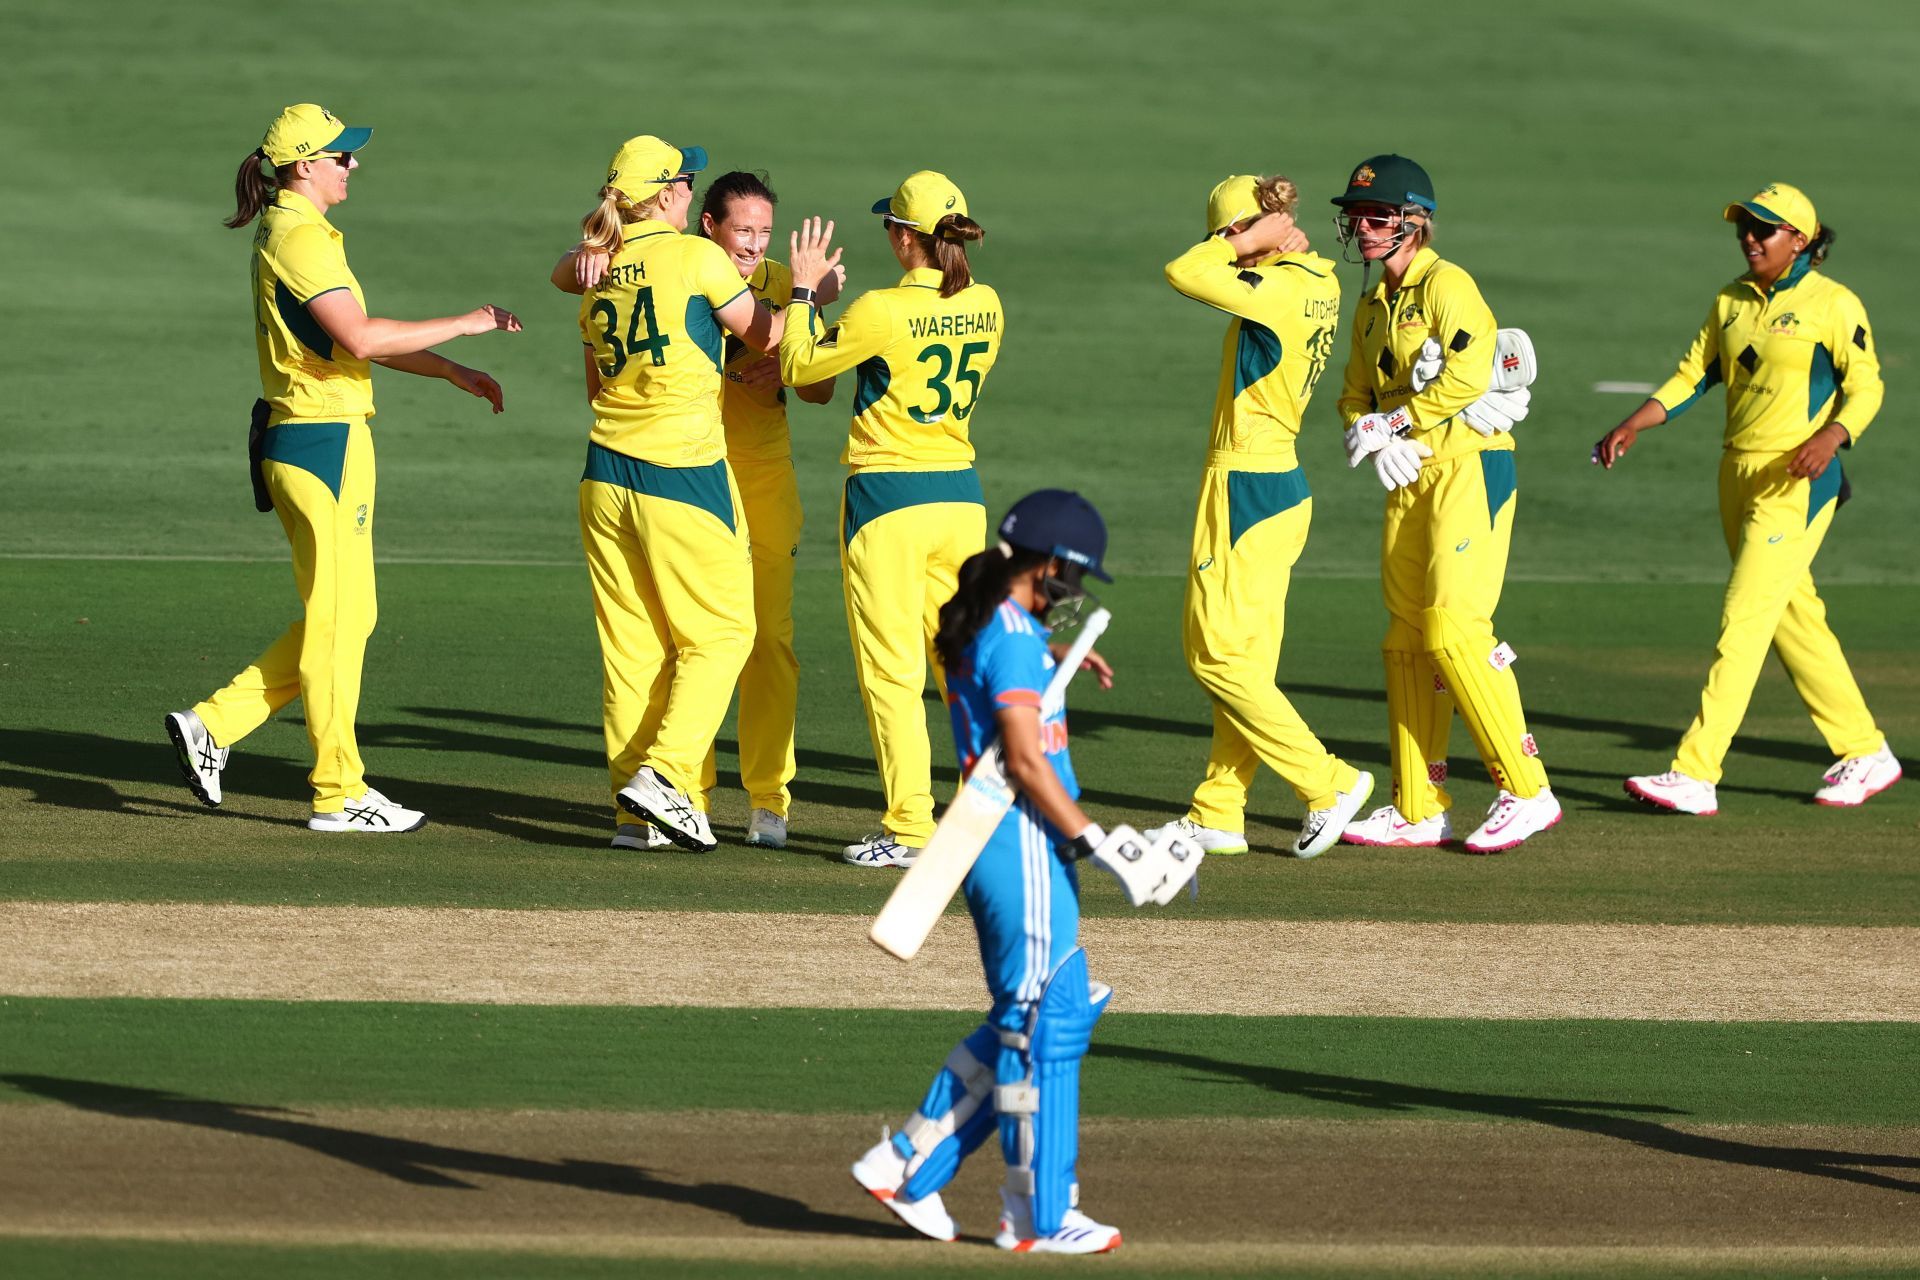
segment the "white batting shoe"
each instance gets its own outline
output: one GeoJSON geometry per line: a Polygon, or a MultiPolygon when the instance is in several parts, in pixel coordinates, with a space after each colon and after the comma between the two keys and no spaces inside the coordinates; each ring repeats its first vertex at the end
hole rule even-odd
{"type": "Polygon", "coordinates": [[[672,846],[672,840],[650,824],[632,823],[619,823],[609,847],[626,850],[651,850],[672,846]]]}
{"type": "Polygon", "coordinates": [[[220,778],[230,753],[230,749],[217,746],[197,714],[190,710],[168,713],[162,724],[178,751],[178,761],[184,780],[196,798],[210,807],[218,807],[222,801],[220,778]]]}
{"type": "Polygon", "coordinates": [[[1551,828],[1561,820],[1562,808],[1548,787],[1543,787],[1534,797],[1522,799],[1505,790],[1500,791],[1483,824],[1464,840],[1464,848],[1468,853],[1487,854],[1503,852],[1518,846],[1531,837],[1551,828]]]}
{"type": "Polygon", "coordinates": [[[958,1229],[937,1192],[916,1200],[905,1200],[898,1194],[906,1179],[906,1163],[893,1147],[888,1131],[883,1129],[883,1138],[851,1166],[852,1177],[858,1184],[911,1228],[934,1240],[952,1242],[958,1237],[958,1229]]]}
{"type": "Polygon", "coordinates": [[[751,812],[744,843],[750,846],[784,849],[787,839],[787,820],[770,810],[755,807],[751,812]]]}
{"type": "Polygon", "coordinates": [[[1027,1196],[1009,1192],[1002,1187],[1003,1211],[994,1243],[1000,1248],[1016,1252],[1077,1254],[1095,1254],[1114,1251],[1123,1243],[1119,1228],[1096,1222],[1077,1208],[1069,1209],[1064,1215],[1059,1229],[1044,1236],[1037,1235],[1032,1224],[1030,1200],[1027,1196]]]}
{"type": "Polygon", "coordinates": [[[341,811],[325,813],[314,811],[307,824],[309,830],[334,833],[395,834],[411,832],[423,826],[427,820],[424,812],[408,809],[389,800],[376,790],[369,787],[361,797],[347,800],[341,811]]]}
{"type": "Polygon", "coordinates": [[[1396,806],[1391,804],[1374,810],[1367,818],[1350,823],[1340,836],[1343,842],[1362,846],[1419,848],[1438,847],[1451,840],[1453,836],[1449,813],[1442,811],[1418,822],[1409,822],[1401,815],[1396,806]]]}
{"type": "Polygon", "coordinates": [[[842,860],[848,864],[869,867],[911,867],[919,853],[919,849],[902,845],[889,833],[881,831],[843,849],[842,860]]]}
{"type": "Polygon", "coordinates": [[[1838,807],[1856,807],[1891,786],[1903,776],[1902,766],[1891,750],[1890,745],[1883,740],[1881,747],[1871,755],[1855,756],[1839,761],[1824,774],[1825,785],[1815,793],[1814,800],[1820,805],[1838,807]]]}
{"type": "Polygon", "coordinates": [[[649,766],[642,766],[616,797],[621,807],[649,822],[675,845],[692,852],[707,853],[718,847],[712,834],[707,815],[696,808],[691,797],[674,786],[649,766]]]}
{"type": "Polygon", "coordinates": [[[1291,849],[1296,858],[1313,858],[1333,846],[1372,793],[1374,782],[1372,773],[1361,771],[1352,789],[1336,793],[1334,804],[1318,809],[1310,809],[1304,817],[1300,833],[1291,849]]]}
{"type": "Polygon", "coordinates": [[[1158,842],[1167,832],[1176,832],[1186,837],[1199,846],[1203,853],[1212,856],[1230,856],[1249,852],[1249,845],[1243,832],[1236,832],[1202,826],[1186,816],[1173,822],[1147,831],[1144,836],[1149,843],[1158,842]]]}
{"type": "Polygon", "coordinates": [[[1627,794],[1654,807],[1680,813],[1701,816],[1717,815],[1717,797],[1715,785],[1673,770],[1661,774],[1631,776],[1624,781],[1624,789],[1627,794]]]}

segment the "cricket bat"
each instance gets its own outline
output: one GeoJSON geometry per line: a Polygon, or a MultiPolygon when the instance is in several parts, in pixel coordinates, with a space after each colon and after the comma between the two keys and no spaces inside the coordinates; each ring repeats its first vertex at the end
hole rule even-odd
{"type": "MultiPolygon", "coordinates": [[[[1015,801],[1016,791],[1007,778],[1000,746],[997,739],[982,755],[961,784],[955,798],[943,814],[932,837],[900,881],[872,925],[869,935],[872,942],[904,962],[915,957],[997,827],[1015,801]]],[[[1067,686],[1110,621],[1110,611],[1098,607],[1084,622],[1069,651],[1060,661],[1042,697],[1042,719],[1063,705],[1067,686]]]]}

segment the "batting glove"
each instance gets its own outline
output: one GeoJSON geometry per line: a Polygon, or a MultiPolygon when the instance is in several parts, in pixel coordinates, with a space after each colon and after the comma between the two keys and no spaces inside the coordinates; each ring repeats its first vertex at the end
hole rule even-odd
{"type": "Polygon", "coordinates": [[[1510,431],[1515,424],[1526,417],[1530,406],[1530,390],[1522,388],[1514,391],[1492,390],[1460,411],[1460,418],[1476,431],[1484,436],[1510,431]]]}
{"type": "Polygon", "coordinates": [[[1430,338],[1425,341],[1412,366],[1410,373],[1410,385],[1416,395],[1438,378],[1445,364],[1445,354],[1437,339],[1430,338]]]}
{"type": "Polygon", "coordinates": [[[1356,420],[1347,430],[1344,437],[1350,468],[1355,468],[1370,454],[1378,452],[1397,436],[1411,428],[1410,418],[1403,406],[1388,414],[1375,413],[1366,415],[1356,420]]]}
{"type": "Polygon", "coordinates": [[[1374,454],[1374,462],[1377,474],[1384,487],[1389,491],[1412,484],[1418,479],[1422,460],[1432,456],[1432,450],[1418,441],[1405,437],[1397,437],[1374,454]]]}

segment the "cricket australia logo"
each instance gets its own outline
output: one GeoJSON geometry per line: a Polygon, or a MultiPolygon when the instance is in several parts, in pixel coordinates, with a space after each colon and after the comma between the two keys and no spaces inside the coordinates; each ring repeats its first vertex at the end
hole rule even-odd
{"type": "Polygon", "coordinates": [[[1774,319],[1770,327],[1770,331],[1775,334],[1784,335],[1793,335],[1797,334],[1799,322],[1797,315],[1792,312],[1788,312],[1774,319]]]}
{"type": "Polygon", "coordinates": [[[357,507],[355,518],[356,532],[363,534],[366,532],[370,516],[369,504],[362,503],[357,507]]]}
{"type": "Polygon", "coordinates": [[[1350,186],[1366,188],[1372,185],[1376,176],[1375,171],[1368,165],[1363,165],[1355,171],[1350,180],[1350,186]]]}

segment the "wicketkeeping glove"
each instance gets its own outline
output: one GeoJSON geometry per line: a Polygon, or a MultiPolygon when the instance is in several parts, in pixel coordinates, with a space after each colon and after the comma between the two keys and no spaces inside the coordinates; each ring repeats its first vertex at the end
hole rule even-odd
{"type": "Polygon", "coordinates": [[[1526,417],[1530,404],[1530,390],[1523,388],[1515,391],[1492,390],[1460,411],[1460,418],[1484,437],[1511,430],[1514,425],[1526,417]]]}
{"type": "Polygon", "coordinates": [[[1373,413],[1359,418],[1347,429],[1344,437],[1350,468],[1356,468],[1363,459],[1385,447],[1396,435],[1411,428],[1411,420],[1403,406],[1389,414],[1373,413]]]}
{"type": "Polygon", "coordinates": [[[1430,337],[1425,341],[1410,370],[1410,386],[1416,394],[1422,391],[1438,377],[1445,365],[1445,353],[1437,339],[1430,337]]]}
{"type": "Polygon", "coordinates": [[[1373,455],[1377,474],[1384,487],[1389,491],[1414,483],[1418,478],[1422,460],[1432,456],[1432,450],[1418,441],[1405,437],[1396,437],[1373,455]]]}

